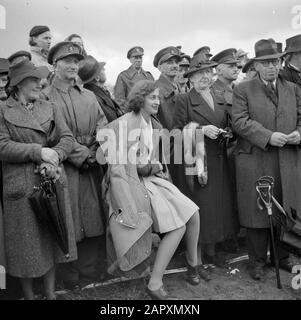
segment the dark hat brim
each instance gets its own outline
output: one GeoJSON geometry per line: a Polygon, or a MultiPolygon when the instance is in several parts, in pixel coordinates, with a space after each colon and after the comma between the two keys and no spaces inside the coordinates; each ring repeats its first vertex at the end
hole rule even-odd
{"type": "Polygon", "coordinates": [[[91,82],[104,66],[107,63],[103,62],[97,62],[97,67],[96,67],[94,72],[93,73],[89,78],[85,79],[84,80],[80,77],[83,84],[85,84],[91,82]]]}
{"type": "Polygon", "coordinates": [[[80,61],[84,59],[84,56],[82,54],[76,53],[70,53],[63,56],[60,56],[60,57],[55,60],[57,61],[53,61],[53,56],[51,59],[51,63],[49,60],[48,58],[48,63],[52,65],[54,63],[67,57],[71,57],[71,56],[75,57],[80,61]]]}
{"type": "Polygon", "coordinates": [[[183,77],[187,78],[192,75],[192,74],[202,70],[204,70],[209,68],[213,68],[217,66],[218,64],[216,62],[210,61],[210,64],[205,64],[198,67],[193,67],[188,70],[184,73],[183,77]]]}
{"type": "Polygon", "coordinates": [[[50,72],[48,68],[45,66],[40,66],[42,67],[37,67],[35,70],[24,73],[17,76],[13,78],[10,78],[10,86],[15,86],[25,79],[27,78],[31,78],[46,79],[48,76],[50,72]]]}
{"type": "Polygon", "coordinates": [[[179,61],[181,60],[181,56],[178,54],[166,54],[164,57],[164,59],[162,59],[163,57],[158,61],[158,66],[162,64],[163,63],[164,63],[173,58],[175,58],[179,61]]]}
{"type": "Polygon", "coordinates": [[[257,57],[251,58],[255,61],[259,61],[273,59],[277,59],[282,57],[286,54],[284,53],[275,53],[275,54],[260,56],[261,57],[257,57]]]}
{"type": "Polygon", "coordinates": [[[251,59],[242,67],[242,72],[245,73],[247,73],[248,69],[251,67],[254,62],[254,61],[255,60],[251,59]]]}

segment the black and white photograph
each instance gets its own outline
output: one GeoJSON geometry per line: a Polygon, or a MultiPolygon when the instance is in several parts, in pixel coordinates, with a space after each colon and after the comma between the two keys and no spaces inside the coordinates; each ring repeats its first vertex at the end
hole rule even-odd
{"type": "Polygon", "coordinates": [[[204,300],[301,300],[301,0],[18,0],[0,0],[0,302],[0,306],[9,300],[15,302],[31,300],[76,300],[75,306],[91,299],[97,304],[97,316],[120,319],[147,315],[155,317],[201,315],[204,300]],[[160,300],[173,300],[165,304],[160,300]]]}

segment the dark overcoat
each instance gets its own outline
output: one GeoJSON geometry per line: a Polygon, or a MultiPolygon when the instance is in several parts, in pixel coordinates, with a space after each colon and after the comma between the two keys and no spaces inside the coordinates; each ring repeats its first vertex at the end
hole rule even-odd
{"type": "Polygon", "coordinates": [[[109,123],[115,120],[119,117],[123,115],[123,111],[121,110],[119,106],[111,96],[109,91],[101,87],[95,82],[90,82],[84,85],[84,87],[88,90],[92,91],[95,95],[99,104],[103,111],[109,123]]]}
{"type": "Polygon", "coordinates": [[[278,104],[274,104],[267,94],[265,85],[258,76],[251,80],[238,84],[234,90],[232,112],[233,127],[237,135],[237,144],[235,152],[236,158],[236,171],[239,215],[241,225],[248,228],[269,228],[269,223],[266,211],[260,211],[257,205],[257,193],[255,189],[255,183],[258,178],[265,175],[269,175],[275,177],[275,197],[284,204],[284,208],[290,213],[292,207],[300,216],[301,208],[301,199],[300,195],[301,181],[301,169],[300,146],[286,145],[281,148],[269,146],[269,141],[273,132],[280,132],[288,134],[295,130],[301,131],[301,92],[297,85],[277,78],[278,104]]]}
{"type": "MultiPolygon", "coordinates": [[[[41,147],[49,147],[58,152],[61,162],[67,158],[74,146],[74,139],[70,131],[64,122],[61,113],[55,105],[43,100],[36,100],[32,112],[28,111],[16,100],[10,98],[0,106],[0,158],[3,162],[3,185],[4,227],[5,243],[8,271],[12,276],[21,277],[38,277],[44,275],[57,262],[66,262],[64,256],[52,239],[49,233],[41,228],[31,207],[28,198],[33,191],[34,186],[40,185],[40,175],[35,173],[36,166],[41,163],[41,147]]],[[[71,256],[70,262],[77,257],[74,232],[68,190],[66,174],[63,169],[60,179],[65,188],[66,196],[66,221],[69,232],[69,248],[71,256]]]]}
{"type": "Polygon", "coordinates": [[[159,89],[160,95],[160,105],[157,116],[164,129],[172,130],[173,126],[173,120],[175,112],[175,106],[176,96],[180,91],[179,85],[171,83],[162,73],[156,82],[159,89]]]}
{"type": "Polygon", "coordinates": [[[280,76],[286,80],[290,82],[292,82],[296,84],[301,88],[301,72],[289,64],[285,66],[284,69],[280,71],[280,76]]]}
{"type": "MultiPolygon", "coordinates": [[[[178,180],[178,187],[198,205],[200,209],[200,219],[201,223],[200,230],[200,239],[202,243],[215,243],[231,237],[235,234],[237,226],[233,206],[233,201],[229,176],[229,169],[226,152],[226,144],[219,139],[214,140],[210,139],[205,136],[205,145],[207,158],[208,182],[206,186],[202,187],[197,183],[195,183],[195,189],[191,192],[185,181],[184,170],[183,164],[178,171],[182,178],[178,180]]],[[[213,111],[204,99],[193,88],[188,94],[178,94],[175,107],[176,111],[174,119],[174,128],[183,129],[185,125],[191,122],[196,122],[201,126],[210,125],[214,125],[220,128],[226,127],[228,123],[226,110],[215,102],[215,110],[213,111]]]]}

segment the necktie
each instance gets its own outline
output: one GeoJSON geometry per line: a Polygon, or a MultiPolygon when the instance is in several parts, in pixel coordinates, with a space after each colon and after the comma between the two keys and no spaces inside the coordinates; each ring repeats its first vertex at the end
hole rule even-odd
{"type": "Polygon", "coordinates": [[[276,90],[276,88],[273,82],[268,82],[267,87],[269,95],[271,99],[276,106],[278,105],[278,98],[276,90]]]}

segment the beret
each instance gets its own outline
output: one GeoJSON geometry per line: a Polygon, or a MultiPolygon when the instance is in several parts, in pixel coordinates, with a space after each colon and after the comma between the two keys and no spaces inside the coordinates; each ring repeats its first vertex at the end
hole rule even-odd
{"type": "Polygon", "coordinates": [[[39,26],[34,26],[30,31],[29,37],[30,35],[30,37],[34,36],[37,36],[45,32],[50,31],[49,27],[45,26],[37,25],[39,26]]]}
{"type": "Polygon", "coordinates": [[[12,62],[15,58],[23,56],[28,57],[28,58],[31,62],[31,53],[27,51],[21,50],[22,51],[18,51],[14,53],[8,57],[9,62],[12,62]]]}

